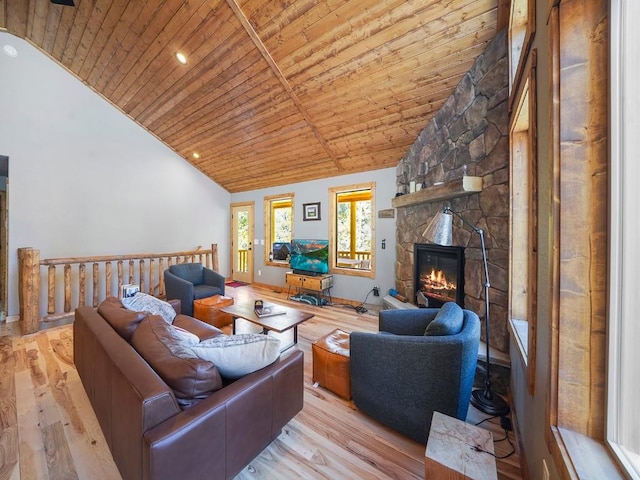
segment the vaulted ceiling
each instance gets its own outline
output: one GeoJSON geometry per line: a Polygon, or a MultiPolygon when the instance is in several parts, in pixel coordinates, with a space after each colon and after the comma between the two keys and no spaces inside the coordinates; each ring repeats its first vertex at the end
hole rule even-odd
{"type": "Polygon", "coordinates": [[[0,0],[0,28],[30,41],[228,191],[235,192],[396,166],[427,122],[435,114],[495,34],[505,0],[75,0],[75,7],[51,4],[50,0],[0,0]],[[177,51],[187,56],[186,66],[176,60],[177,51]]]}

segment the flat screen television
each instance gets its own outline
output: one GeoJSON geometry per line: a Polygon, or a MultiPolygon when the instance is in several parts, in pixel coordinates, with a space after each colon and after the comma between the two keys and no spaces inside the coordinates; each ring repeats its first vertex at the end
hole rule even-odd
{"type": "Polygon", "coordinates": [[[295,273],[307,275],[318,275],[327,274],[329,270],[329,264],[328,260],[329,254],[329,240],[297,239],[291,240],[290,266],[295,273]]]}
{"type": "Polygon", "coordinates": [[[283,261],[288,259],[290,253],[291,245],[289,242],[274,242],[272,245],[272,256],[273,260],[283,261]]]}

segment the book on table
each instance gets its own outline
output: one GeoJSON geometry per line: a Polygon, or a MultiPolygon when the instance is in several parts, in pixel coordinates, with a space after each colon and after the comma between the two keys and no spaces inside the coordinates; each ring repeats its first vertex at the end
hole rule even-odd
{"type": "Polygon", "coordinates": [[[276,305],[274,305],[263,303],[259,303],[257,301],[254,309],[255,313],[258,317],[264,317],[277,315],[281,315],[286,313],[285,309],[276,305]]]}

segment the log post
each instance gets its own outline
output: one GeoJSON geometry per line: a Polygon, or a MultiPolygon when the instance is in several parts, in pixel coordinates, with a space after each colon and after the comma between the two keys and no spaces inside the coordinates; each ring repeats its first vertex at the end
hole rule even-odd
{"type": "Polygon", "coordinates": [[[40,254],[39,250],[28,247],[18,249],[19,267],[19,282],[20,318],[22,322],[22,331],[23,335],[37,332],[39,328],[40,264],[40,254]]]}
{"type": "Polygon", "coordinates": [[[50,316],[55,313],[55,275],[56,269],[55,265],[49,265],[48,270],[48,306],[47,312],[50,316]]]}
{"type": "Polygon", "coordinates": [[[80,263],[79,266],[79,293],[78,306],[85,306],[86,290],[86,267],[84,263],[80,263]]]}
{"type": "Polygon", "coordinates": [[[71,311],[71,265],[68,263],[64,265],[64,312],[67,313],[71,311]]]}
{"type": "Polygon", "coordinates": [[[154,286],[155,278],[155,273],[154,269],[155,263],[153,258],[150,258],[149,263],[149,293],[150,295],[154,295],[155,289],[155,284],[154,286]]]}
{"type": "Polygon", "coordinates": [[[160,256],[159,263],[159,296],[160,298],[164,298],[165,293],[164,286],[164,258],[160,256]]]}
{"type": "Polygon", "coordinates": [[[139,278],[140,292],[146,293],[145,290],[145,280],[144,263],[145,263],[144,259],[140,259],[139,262],[139,278]]]}
{"type": "Polygon", "coordinates": [[[93,294],[93,298],[92,307],[98,307],[99,295],[99,265],[96,261],[93,264],[93,284],[92,288],[93,294]]]}
{"type": "Polygon", "coordinates": [[[112,296],[116,296],[118,295],[113,295],[112,284],[112,264],[109,260],[109,262],[106,262],[105,266],[106,284],[106,295],[107,297],[112,296]]]}
{"type": "Polygon", "coordinates": [[[117,298],[122,298],[121,295],[122,288],[123,282],[123,264],[122,260],[119,260],[117,264],[118,285],[117,290],[117,298]]]}
{"type": "Polygon", "coordinates": [[[216,271],[217,272],[219,271],[218,256],[218,249],[217,244],[212,244],[211,248],[212,252],[212,270],[216,271]]]}

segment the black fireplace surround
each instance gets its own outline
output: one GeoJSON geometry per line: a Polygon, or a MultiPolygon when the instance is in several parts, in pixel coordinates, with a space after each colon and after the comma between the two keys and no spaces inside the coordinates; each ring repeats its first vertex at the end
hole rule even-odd
{"type": "Polygon", "coordinates": [[[455,246],[442,246],[431,244],[414,244],[414,280],[415,290],[414,301],[418,306],[441,307],[445,302],[454,301],[464,309],[464,248],[455,246]],[[422,292],[427,299],[428,305],[424,305],[424,299],[417,292],[422,292]]]}

